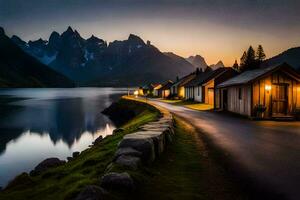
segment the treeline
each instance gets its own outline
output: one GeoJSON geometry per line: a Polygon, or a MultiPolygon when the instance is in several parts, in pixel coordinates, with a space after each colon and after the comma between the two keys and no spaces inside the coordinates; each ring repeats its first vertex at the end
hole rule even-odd
{"type": "Polygon", "coordinates": [[[246,52],[245,50],[240,60],[240,65],[238,65],[237,60],[235,62],[233,66],[234,69],[240,72],[242,72],[259,68],[264,60],[266,59],[266,56],[263,49],[262,45],[259,45],[256,51],[255,51],[251,45],[246,52]]]}

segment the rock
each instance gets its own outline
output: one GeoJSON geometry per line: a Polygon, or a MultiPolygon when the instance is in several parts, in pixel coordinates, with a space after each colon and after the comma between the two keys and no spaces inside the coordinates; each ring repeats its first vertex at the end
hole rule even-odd
{"type": "Polygon", "coordinates": [[[77,152],[73,152],[72,156],[74,157],[72,158],[75,158],[79,156],[80,154],[80,152],[76,151],[77,152]]]}
{"type": "Polygon", "coordinates": [[[132,170],[137,170],[141,162],[141,159],[138,157],[136,157],[128,155],[122,155],[118,157],[115,161],[115,163],[122,166],[123,167],[128,168],[132,170]]]}
{"type": "Polygon", "coordinates": [[[131,191],[135,189],[135,185],[133,180],[127,172],[122,173],[118,173],[112,172],[111,173],[105,174],[101,179],[101,187],[102,187],[106,189],[125,190],[131,190],[131,191]]]}
{"type": "Polygon", "coordinates": [[[71,157],[67,157],[67,159],[69,162],[73,160],[75,158],[71,157]]]}
{"type": "Polygon", "coordinates": [[[103,136],[101,135],[92,143],[95,144],[96,144],[102,141],[103,140],[103,136]]]}
{"type": "Polygon", "coordinates": [[[174,133],[173,127],[167,124],[161,123],[150,123],[145,125],[144,125],[140,127],[141,129],[145,130],[149,129],[147,130],[154,129],[165,129],[166,132],[168,130],[171,134],[175,134],[174,133]]]}
{"type": "Polygon", "coordinates": [[[115,129],[112,134],[114,135],[124,131],[124,129],[122,128],[117,128],[119,129],[115,129]]]}
{"type": "Polygon", "coordinates": [[[124,155],[139,157],[143,156],[142,155],[142,153],[141,152],[134,149],[130,147],[125,147],[127,148],[119,148],[115,154],[115,158],[116,160],[119,156],[124,155]]]}
{"type": "Polygon", "coordinates": [[[153,141],[156,155],[158,156],[164,151],[165,143],[165,133],[161,131],[142,131],[134,133],[138,135],[149,136],[153,141]]]}
{"type": "Polygon", "coordinates": [[[120,142],[119,147],[120,148],[124,148],[129,147],[141,152],[142,154],[141,158],[143,162],[148,163],[153,162],[155,158],[155,150],[153,141],[150,136],[144,135],[140,135],[136,134],[132,133],[134,134],[129,134],[124,136],[123,140],[120,142]]]}
{"type": "Polygon", "coordinates": [[[98,186],[94,185],[88,185],[82,190],[76,198],[75,200],[103,200],[108,194],[109,193],[102,188],[98,186]]]}
{"type": "Polygon", "coordinates": [[[62,165],[66,163],[66,161],[60,160],[57,158],[49,158],[47,159],[46,159],[37,165],[30,173],[30,175],[35,176],[33,175],[37,175],[51,168],[57,167],[62,165]]]}

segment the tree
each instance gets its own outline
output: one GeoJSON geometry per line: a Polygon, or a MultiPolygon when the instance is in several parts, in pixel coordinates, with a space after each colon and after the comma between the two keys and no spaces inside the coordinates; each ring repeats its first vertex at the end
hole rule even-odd
{"type": "Polygon", "coordinates": [[[235,62],[232,67],[234,70],[239,71],[239,66],[237,62],[237,60],[235,60],[235,62]]]}
{"type": "Polygon", "coordinates": [[[261,65],[261,63],[265,60],[266,56],[263,49],[262,45],[259,45],[257,49],[256,55],[256,59],[259,65],[261,65]]]}
{"type": "Polygon", "coordinates": [[[252,69],[255,67],[253,66],[256,62],[255,51],[252,46],[250,46],[247,51],[247,55],[246,57],[245,64],[247,67],[247,69],[252,69]]]}
{"type": "Polygon", "coordinates": [[[243,72],[248,70],[252,70],[255,69],[259,67],[258,63],[256,59],[256,55],[255,51],[252,46],[250,46],[247,51],[248,52],[244,52],[243,57],[242,55],[241,60],[240,71],[243,72]]]}
{"type": "Polygon", "coordinates": [[[247,55],[246,51],[245,50],[241,58],[240,59],[240,71],[245,71],[244,68],[245,70],[245,66],[247,55]]]}

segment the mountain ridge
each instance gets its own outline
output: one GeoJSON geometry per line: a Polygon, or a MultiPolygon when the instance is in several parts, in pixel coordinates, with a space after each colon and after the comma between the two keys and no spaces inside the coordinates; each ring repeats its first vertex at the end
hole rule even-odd
{"type": "Polygon", "coordinates": [[[0,86],[3,87],[72,87],[74,86],[72,82],[64,76],[58,73],[47,66],[41,63],[37,60],[24,52],[20,47],[13,42],[10,38],[6,36],[3,28],[0,28],[0,86]]]}
{"type": "Polygon", "coordinates": [[[115,40],[107,44],[106,41],[93,35],[86,39],[82,38],[78,32],[70,27],[67,30],[60,34],[54,31],[51,34],[48,41],[41,39],[27,43],[15,37],[11,39],[22,48],[27,53],[35,57],[43,63],[48,65],[55,70],[63,74],[82,85],[112,85],[112,86],[125,84],[128,85],[137,85],[152,82],[160,82],[169,79],[173,79],[177,76],[181,76],[194,70],[194,66],[178,56],[174,57],[166,55],[148,41],[146,43],[138,35],[130,34],[126,40],[115,40]]]}

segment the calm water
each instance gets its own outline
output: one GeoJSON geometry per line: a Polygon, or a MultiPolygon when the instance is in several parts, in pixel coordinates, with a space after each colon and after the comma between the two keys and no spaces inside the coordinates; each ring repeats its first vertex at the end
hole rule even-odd
{"type": "Polygon", "coordinates": [[[6,107],[7,112],[1,113],[0,120],[0,186],[5,186],[9,180],[22,172],[28,172],[42,160],[49,157],[58,157],[61,159],[65,159],[75,151],[81,151],[85,149],[100,135],[105,136],[111,134],[115,127],[111,121],[100,112],[105,108],[118,99],[122,94],[126,93],[126,89],[100,88],[73,88],[71,89],[24,89],[0,90],[0,98],[10,98],[10,102],[6,107]]]}

